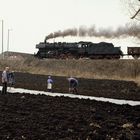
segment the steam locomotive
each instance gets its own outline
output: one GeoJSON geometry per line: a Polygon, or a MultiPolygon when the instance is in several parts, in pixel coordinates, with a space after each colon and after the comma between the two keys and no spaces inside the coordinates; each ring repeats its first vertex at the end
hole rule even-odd
{"type": "Polygon", "coordinates": [[[63,59],[72,58],[77,59],[82,58],[99,59],[119,59],[123,56],[123,52],[121,51],[120,47],[113,47],[115,46],[111,43],[103,42],[98,43],[86,42],[81,41],[81,42],[70,43],[62,42],[57,42],[51,43],[45,42],[41,42],[35,46],[37,47],[35,48],[39,49],[36,55],[35,56],[39,58],[50,58],[63,59]]]}

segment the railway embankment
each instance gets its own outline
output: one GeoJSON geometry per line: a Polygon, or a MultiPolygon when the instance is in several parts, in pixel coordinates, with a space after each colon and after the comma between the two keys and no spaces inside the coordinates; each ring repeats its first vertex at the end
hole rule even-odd
{"type": "Polygon", "coordinates": [[[138,60],[130,60],[126,59],[114,60],[103,60],[105,59],[100,60],[82,59],[77,60],[71,59],[67,60],[49,59],[38,59],[33,56],[23,57],[25,56],[19,57],[12,57],[8,58],[0,59],[0,70],[3,70],[5,66],[9,66],[11,70],[13,70],[19,72],[25,72],[37,74],[51,75],[58,76],[72,76],[84,78],[109,79],[113,79],[134,80],[139,81],[140,77],[140,61],[138,60]]]}

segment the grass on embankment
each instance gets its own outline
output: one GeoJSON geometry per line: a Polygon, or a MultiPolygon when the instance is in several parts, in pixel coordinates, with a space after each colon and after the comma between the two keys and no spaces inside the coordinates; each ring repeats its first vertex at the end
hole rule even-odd
{"type": "Polygon", "coordinates": [[[22,72],[26,72],[38,74],[52,75],[63,76],[70,76],[87,78],[112,79],[133,80],[138,82],[139,84],[140,78],[140,61],[138,60],[90,60],[61,60],[47,59],[41,60],[36,58],[32,56],[22,59],[0,59],[0,70],[3,70],[5,66],[9,66],[11,70],[22,72]]]}

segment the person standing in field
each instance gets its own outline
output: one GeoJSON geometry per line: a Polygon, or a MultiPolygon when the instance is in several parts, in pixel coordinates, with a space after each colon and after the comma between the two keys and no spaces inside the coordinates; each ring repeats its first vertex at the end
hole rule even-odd
{"type": "Polygon", "coordinates": [[[2,73],[2,94],[7,94],[7,90],[8,78],[9,71],[9,67],[5,67],[5,69],[2,73]]]}
{"type": "Polygon", "coordinates": [[[52,76],[48,76],[47,84],[47,88],[48,92],[52,92],[53,81],[51,77],[52,76]]]}
{"type": "Polygon", "coordinates": [[[8,82],[10,85],[11,88],[15,83],[15,76],[14,71],[11,72],[9,72],[8,77],[9,81],[8,79],[9,82],[8,82]]]}
{"type": "Polygon", "coordinates": [[[69,79],[68,77],[69,85],[69,91],[70,93],[74,93],[77,94],[78,92],[78,88],[77,90],[78,84],[78,80],[76,78],[70,77],[69,79]]]}

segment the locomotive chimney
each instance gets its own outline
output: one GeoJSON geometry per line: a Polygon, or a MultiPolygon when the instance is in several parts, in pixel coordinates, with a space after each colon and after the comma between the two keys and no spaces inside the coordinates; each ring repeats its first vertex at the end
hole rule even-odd
{"type": "Polygon", "coordinates": [[[47,37],[45,37],[44,42],[45,44],[47,41],[47,37]]]}
{"type": "Polygon", "coordinates": [[[55,43],[55,36],[53,39],[53,43],[55,43]]]}

